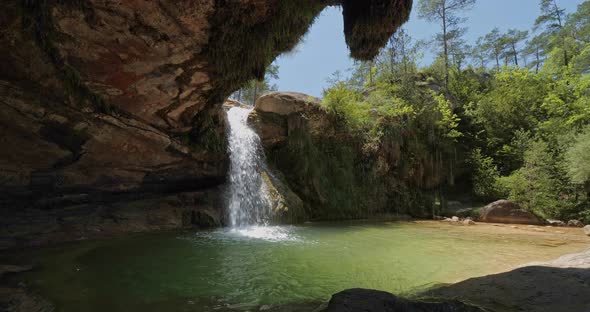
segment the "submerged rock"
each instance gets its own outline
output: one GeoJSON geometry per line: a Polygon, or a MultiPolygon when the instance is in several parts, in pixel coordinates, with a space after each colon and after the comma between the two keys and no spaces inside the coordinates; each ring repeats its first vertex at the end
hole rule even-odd
{"type": "Polygon", "coordinates": [[[543,225],[544,223],[542,219],[530,212],[523,209],[516,203],[506,200],[499,200],[488,205],[481,209],[478,220],[482,222],[497,223],[519,224],[538,225],[543,225]]]}
{"type": "Polygon", "coordinates": [[[413,301],[401,298],[387,292],[374,290],[355,288],[357,289],[348,289],[333,295],[327,306],[326,312],[396,312],[400,311],[407,312],[480,312],[482,310],[457,301],[443,302],[429,302],[413,301]]]}

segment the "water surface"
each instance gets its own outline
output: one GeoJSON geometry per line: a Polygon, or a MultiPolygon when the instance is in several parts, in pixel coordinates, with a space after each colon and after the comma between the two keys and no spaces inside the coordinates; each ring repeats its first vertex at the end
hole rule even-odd
{"type": "Polygon", "coordinates": [[[275,227],[251,227],[239,230],[222,229],[199,232],[194,231],[145,235],[117,239],[82,242],[28,252],[23,257],[37,265],[38,269],[26,275],[29,284],[56,304],[59,311],[193,311],[258,310],[260,306],[275,305],[328,300],[331,294],[347,288],[356,287],[380,289],[396,293],[411,294],[440,283],[450,283],[470,277],[493,273],[535,260],[548,260],[565,253],[580,251],[588,243],[581,238],[576,242],[547,238],[547,234],[507,228],[489,231],[482,225],[470,227],[427,222],[423,223],[371,223],[329,224],[275,227]]]}

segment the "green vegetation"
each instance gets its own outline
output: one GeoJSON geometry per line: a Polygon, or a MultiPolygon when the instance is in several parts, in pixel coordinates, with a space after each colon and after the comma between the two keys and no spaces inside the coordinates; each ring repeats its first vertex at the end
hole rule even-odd
{"type": "Polygon", "coordinates": [[[458,1],[451,15],[439,16],[440,7],[455,2],[449,1],[422,0],[418,6],[422,16],[428,20],[441,24],[442,32],[433,43],[440,53],[431,65],[421,68],[415,63],[424,47],[422,42],[415,43],[403,30],[392,38],[387,46],[375,60],[356,64],[350,77],[344,79],[336,74],[324,95],[323,107],[341,121],[365,151],[383,154],[389,145],[395,143],[399,154],[390,172],[397,172],[398,179],[416,179],[414,185],[425,191],[431,189],[439,200],[468,191],[476,199],[484,201],[507,198],[546,218],[578,218],[590,223],[590,33],[590,1],[583,2],[576,12],[568,15],[551,0],[541,0],[542,14],[530,31],[512,29],[504,33],[494,29],[471,46],[464,42],[460,11],[469,7],[474,1],[458,1]],[[451,28],[443,19],[451,17],[451,28]]]}
{"type": "Polygon", "coordinates": [[[234,92],[231,97],[236,100],[243,103],[253,106],[258,98],[265,93],[271,91],[277,91],[278,87],[276,85],[272,84],[272,80],[278,79],[278,73],[279,69],[277,65],[272,64],[267,67],[263,80],[253,79],[248,81],[246,85],[234,92]]]}

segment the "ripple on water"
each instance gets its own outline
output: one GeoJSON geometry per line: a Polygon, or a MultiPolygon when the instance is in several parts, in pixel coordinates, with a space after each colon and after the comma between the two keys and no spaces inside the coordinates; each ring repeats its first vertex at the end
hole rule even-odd
{"type": "Polygon", "coordinates": [[[222,229],[206,232],[197,232],[194,236],[188,237],[179,237],[182,239],[194,239],[194,238],[219,241],[255,241],[278,242],[303,242],[304,240],[301,236],[296,233],[296,228],[292,226],[256,226],[247,226],[236,228],[226,229],[222,229]]]}

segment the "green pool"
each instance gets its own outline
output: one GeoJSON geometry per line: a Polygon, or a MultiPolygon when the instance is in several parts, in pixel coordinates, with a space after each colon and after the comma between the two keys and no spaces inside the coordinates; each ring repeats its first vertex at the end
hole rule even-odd
{"type": "Polygon", "coordinates": [[[327,300],[334,292],[353,287],[375,288],[408,295],[440,283],[450,283],[470,277],[492,273],[534,260],[543,260],[583,248],[575,244],[562,244],[525,233],[498,234],[493,231],[472,230],[478,227],[455,226],[432,222],[414,223],[383,223],[317,224],[300,226],[254,227],[241,230],[223,229],[199,232],[193,231],[132,236],[120,239],[81,242],[26,252],[18,256],[37,265],[37,269],[24,275],[31,287],[56,304],[58,311],[195,311],[259,310],[274,306],[327,300]]]}

